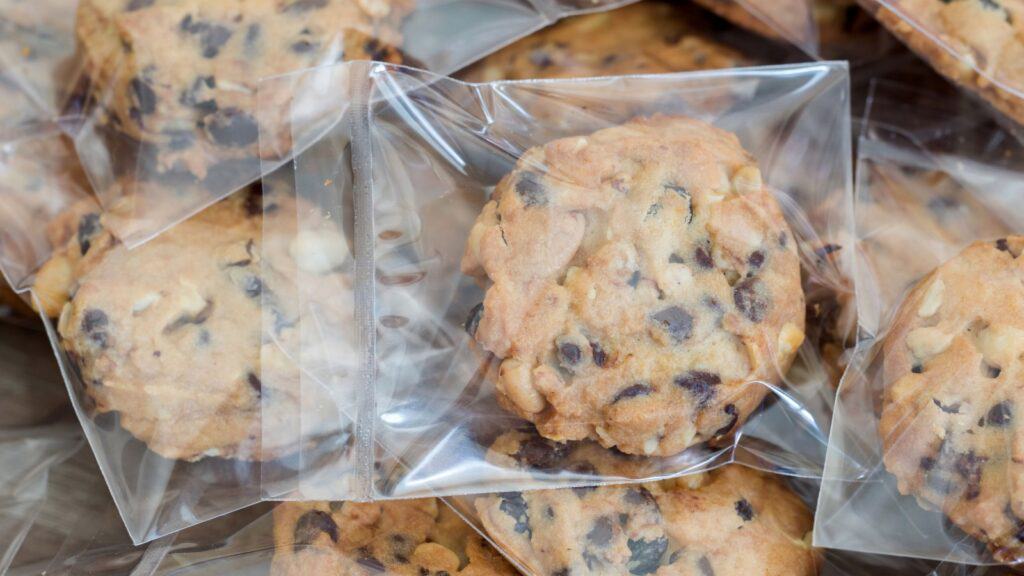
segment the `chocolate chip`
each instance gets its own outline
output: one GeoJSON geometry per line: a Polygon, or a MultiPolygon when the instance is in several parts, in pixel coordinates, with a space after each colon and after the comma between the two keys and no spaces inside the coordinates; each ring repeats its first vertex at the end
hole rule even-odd
{"type": "Polygon", "coordinates": [[[518,177],[515,187],[515,191],[523,203],[527,207],[533,207],[546,205],[548,201],[545,190],[541,182],[541,176],[533,172],[522,172],[518,177]]]}
{"type": "Polygon", "coordinates": [[[615,395],[612,401],[612,405],[623,400],[650,395],[653,390],[650,385],[642,383],[636,383],[622,390],[615,395]]]}
{"type": "Polygon", "coordinates": [[[725,434],[732,430],[737,423],[739,414],[738,410],[734,404],[727,404],[723,409],[725,413],[730,415],[731,417],[727,424],[716,431],[712,436],[720,436],[725,434]]]}
{"type": "Polygon", "coordinates": [[[943,412],[949,414],[958,414],[960,407],[960,403],[957,403],[949,405],[944,405],[937,398],[933,398],[933,403],[943,412]]]}
{"type": "Polygon", "coordinates": [[[677,306],[672,306],[656,313],[651,316],[652,322],[659,328],[669,334],[672,339],[678,343],[688,339],[691,335],[693,327],[693,317],[681,308],[677,306]]]}
{"type": "Polygon", "coordinates": [[[558,347],[559,361],[565,366],[571,368],[577,366],[580,362],[582,358],[582,352],[579,346],[572,342],[565,341],[559,344],[558,347]]]}
{"type": "Polygon", "coordinates": [[[763,252],[759,251],[754,251],[748,258],[748,265],[751,269],[756,270],[760,268],[764,264],[765,256],[763,252]]]}
{"type": "Polygon", "coordinates": [[[561,569],[556,571],[552,573],[552,576],[570,576],[570,569],[568,568],[563,568],[561,569]]]}
{"type": "Polygon", "coordinates": [[[540,69],[546,68],[550,66],[554,63],[551,57],[544,51],[539,49],[531,52],[529,58],[532,64],[540,69]]]}
{"type": "Polygon", "coordinates": [[[179,101],[183,104],[193,108],[204,115],[210,114],[216,111],[219,107],[213,98],[203,98],[203,94],[208,90],[216,88],[216,82],[214,76],[200,76],[194,80],[190,87],[182,92],[179,101]]]}
{"type": "Polygon", "coordinates": [[[195,314],[182,314],[172,322],[164,327],[163,333],[168,334],[173,332],[188,325],[201,325],[209,318],[213,310],[213,302],[208,300],[203,309],[195,314]]]}
{"type": "Polygon", "coordinates": [[[716,392],[716,388],[721,382],[720,376],[711,372],[696,370],[692,370],[682,375],[678,376],[674,379],[675,384],[689,391],[696,401],[699,408],[704,408],[714,396],[716,392]]]}
{"type": "Polygon", "coordinates": [[[640,271],[638,270],[633,273],[628,281],[629,286],[636,289],[639,284],[642,277],[640,271]]]}
{"type": "Polygon", "coordinates": [[[229,147],[244,147],[257,143],[259,133],[258,126],[254,119],[248,114],[239,109],[231,107],[219,110],[208,116],[204,122],[205,130],[212,140],[219,145],[229,147]]]}
{"type": "Polygon", "coordinates": [[[914,364],[911,369],[912,373],[919,374],[923,373],[923,366],[920,364],[914,364]]]}
{"type": "Polygon", "coordinates": [[[261,26],[257,23],[253,23],[248,26],[245,37],[244,42],[248,50],[252,50],[255,46],[261,35],[261,26]]]}
{"type": "Polygon", "coordinates": [[[968,501],[977,498],[980,494],[981,484],[982,466],[988,459],[987,457],[977,456],[972,449],[966,453],[958,456],[954,466],[957,473],[964,478],[966,484],[964,496],[968,501]]]}
{"type": "Polygon", "coordinates": [[[471,337],[475,337],[477,331],[484,312],[484,307],[483,303],[479,303],[472,308],[466,321],[464,326],[466,331],[471,337]]]}
{"type": "Polygon", "coordinates": [[[738,310],[748,319],[752,322],[757,323],[762,322],[767,315],[769,306],[769,300],[764,288],[760,280],[756,278],[746,278],[735,286],[733,290],[733,296],[734,302],[738,310]]]}
{"type": "Polygon", "coordinates": [[[710,269],[714,267],[714,261],[712,256],[708,247],[702,246],[698,246],[695,251],[695,260],[701,268],[710,269]]]}
{"type": "Polygon", "coordinates": [[[919,466],[922,470],[929,471],[933,469],[936,463],[935,459],[931,457],[922,457],[919,462],[919,466]]]}
{"type": "Polygon", "coordinates": [[[624,501],[628,504],[636,506],[641,505],[646,505],[658,508],[657,502],[653,495],[643,486],[632,486],[627,489],[623,497],[624,501]]]}
{"type": "Polygon", "coordinates": [[[681,264],[685,263],[684,259],[676,253],[672,253],[669,257],[669,263],[677,264],[681,264]]]}
{"type": "Polygon", "coordinates": [[[1002,427],[1010,424],[1013,416],[1012,411],[1012,403],[1009,401],[1002,401],[993,406],[987,413],[985,419],[986,423],[993,426],[1002,427]]]}
{"type": "Polygon", "coordinates": [[[129,83],[133,98],[133,107],[138,110],[141,114],[151,114],[156,111],[157,101],[157,96],[151,87],[145,82],[138,78],[132,78],[129,83]]]}
{"type": "Polygon", "coordinates": [[[304,39],[296,41],[290,47],[292,51],[299,54],[311,52],[317,45],[309,40],[304,39]]]}
{"type": "Polygon", "coordinates": [[[202,49],[202,57],[209,59],[215,58],[219,53],[221,48],[225,45],[232,35],[232,31],[224,26],[216,25],[212,25],[202,32],[200,36],[200,41],[202,49]]]}
{"type": "Polygon", "coordinates": [[[595,523],[593,527],[587,535],[587,540],[596,545],[601,546],[607,546],[611,541],[614,534],[613,521],[608,517],[600,517],[595,523]]]}
{"type": "Polygon", "coordinates": [[[642,539],[628,539],[627,544],[631,554],[626,566],[630,574],[641,576],[656,572],[660,566],[662,557],[668,548],[668,540],[664,536],[653,540],[642,539]]]}
{"type": "Polygon", "coordinates": [[[779,233],[778,239],[778,243],[780,247],[785,248],[788,244],[788,237],[787,233],[783,231],[779,233]]]}
{"type": "Polygon", "coordinates": [[[126,12],[130,12],[138,10],[152,6],[156,0],[130,0],[127,5],[125,9],[126,12]]]}
{"type": "Polygon", "coordinates": [[[741,500],[736,501],[734,507],[736,512],[743,521],[751,521],[754,515],[754,511],[750,503],[744,498],[739,499],[741,500]]]}
{"type": "Polygon", "coordinates": [[[595,365],[602,368],[606,366],[608,359],[607,354],[600,345],[599,343],[592,341],[590,343],[592,354],[592,358],[595,365]]]}
{"type": "Polygon", "coordinates": [[[264,286],[261,279],[255,276],[246,277],[244,289],[246,296],[251,299],[259,298],[263,292],[264,286]]]}
{"type": "Polygon", "coordinates": [[[370,556],[362,557],[356,560],[356,563],[374,572],[378,572],[382,573],[386,572],[385,565],[381,561],[374,557],[370,556]]]}
{"type": "Polygon", "coordinates": [[[285,6],[280,10],[285,13],[300,13],[323,8],[327,6],[329,0],[297,0],[285,6]]]}
{"type": "Polygon", "coordinates": [[[294,531],[294,548],[297,552],[303,546],[312,544],[316,541],[320,534],[327,534],[333,542],[337,543],[339,536],[338,526],[329,514],[323,511],[313,510],[302,515],[297,522],[294,531]]]}
{"type": "Polygon", "coordinates": [[[514,457],[519,464],[536,470],[547,471],[556,469],[569,452],[569,444],[556,442],[537,436],[530,436],[529,438],[521,442],[514,457]]]}
{"type": "Polygon", "coordinates": [[[81,324],[81,330],[87,335],[89,340],[95,345],[103,349],[108,348],[108,335],[106,329],[109,325],[109,318],[105,312],[97,309],[90,309],[85,311],[81,324]]]}
{"type": "Polygon", "coordinates": [[[645,216],[649,217],[656,216],[660,211],[662,207],[660,204],[655,203],[650,205],[645,216]]]}
{"type": "Polygon", "coordinates": [[[518,533],[525,533],[532,537],[532,530],[529,523],[528,506],[521,493],[515,492],[500,493],[501,502],[499,509],[506,514],[515,520],[514,530],[518,533]]]}
{"type": "Polygon", "coordinates": [[[249,372],[247,375],[247,381],[251,388],[256,392],[257,396],[262,396],[262,383],[260,379],[255,373],[249,372]]]}
{"type": "Polygon", "coordinates": [[[91,239],[101,229],[100,222],[100,215],[96,213],[90,213],[81,217],[78,224],[77,238],[82,256],[86,255],[91,247],[91,239]]]}
{"type": "Polygon", "coordinates": [[[991,378],[998,378],[1001,373],[1001,368],[997,366],[992,365],[982,360],[982,370],[986,377],[991,378]]]}
{"type": "Polygon", "coordinates": [[[715,576],[715,573],[711,564],[710,560],[706,557],[702,556],[698,562],[698,566],[701,571],[701,576],[715,576]]]}
{"type": "Polygon", "coordinates": [[[1009,252],[1009,248],[1007,240],[1008,239],[1003,238],[996,240],[995,245],[998,250],[1003,251],[1009,252]]]}

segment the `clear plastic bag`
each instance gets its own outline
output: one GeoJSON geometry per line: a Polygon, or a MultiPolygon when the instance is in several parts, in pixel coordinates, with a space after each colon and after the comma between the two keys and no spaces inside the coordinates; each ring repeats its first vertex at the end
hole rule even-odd
{"type": "Polygon", "coordinates": [[[895,35],[939,72],[957,84],[979,95],[995,108],[1017,123],[1024,122],[1024,79],[1017,64],[1024,49],[1018,33],[1023,14],[1017,4],[992,2],[935,2],[916,0],[859,0],[861,4],[895,35]]]}
{"type": "Polygon", "coordinates": [[[1013,471],[1005,469],[1013,447],[1012,394],[1003,399],[1003,382],[1013,374],[1013,363],[993,356],[992,338],[1013,321],[1012,310],[994,317],[979,307],[991,301],[1001,278],[992,267],[980,266],[970,281],[967,294],[954,278],[965,262],[990,248],[998,254],[1022,223],[1016,204],[1020,194],[1021,146],[978,112],[951,116],[946,107],[906,88],[878,86],[874,92],[870,115],[858,147],[856,203],[856,303],[862,337],[839,390],[816,520],[815,545],[833,548],[981,565],[1020,561],[1013,544],[1013,471]],[[972,311],[961,336],[954,327],[964,310],[972,311]]]}
{"type": "Polygon", "coordinates": [[[76,0],[2,0],[0,4],[0,140],[14,133],[25,133],[40,121],[52,121],[58,117],[77,76],[74,57],[74,39],[73,28],[76,0]]]}
{"type": "Polygon", "coordinates": [[[454,2],[427,0],[362,1],[355,0],[228,3],[215,5],[172,0],[126,3],[86,0],[80,3],[76,28],[83,65],[83,82],[69,108],[84,117],[69,124],[77,149],[111,227],[121,241],[132,247],[260,178],[262,160],[286,161],[276,153],[291,146],[286,132],[266,128],[259,142],[256,120],[257,98],[287,110],[290,98],[308,88],[281,86],[278,94],[264,87],[257,97],[257,82],[262,78],[347,60],[373,60],[411,63],[448,74],[500,47],[569,14],[609,9],[627,2],[616,0],[578,3],[574,0],[461,0],[454,2]]]}
{"type": "Polygon", "coordinates": [[[699,4],[742,27],[769,38],[786,40],[801,48],[807,54],[815,56],[818,52],[818,32],[815,20],[815,0],[694,0],[699,4]]]}
{"type": "MultiPolygon", "coordinates": [[[[319,87],[305,95],[315,106],[292,109],[292,137],[298,151],[294,175],[297,210],[280,230],[264,229],[269,241],[309,255],[299,263],[312,277],[296,283],[297,293],[274,295],[299,307],[298,338],[285,343],[266,325],[267,338],[294,362],[302,403],[318,410],[295,415],[301,450],[293,484],[279,483],[277,492],[299,499],[396,498],[644,480],[681,475],[733,460],[796,476],[818,476],[832,393],[825,368],[813,343],[803,346],[784,379],[773,370],[710,401],[723,416],[709,416],[689,450],[687,443],[656,445],[636,437],[617,441],[592,428],[589,440],[560,444],[539,438],[527,442],[532,426],[500,406],[498,361],[472,343],[465,324],[485,294],[459,267],[474,225],[494,185],[519,162],[532,162],[540,150],[526,151],[570,134],[577,137],[554,145],[560,150],[596,137],[579,136],[655,113],[691,115],[737,133],[762,169],[743,171],[735,181],[757,191],[762,172],[789,224],[786,233],[775,232],[777,251],[822,286],[841,287],[838,270],[814,252],[849,221],[847,82],[843,64],[816,64],[656,76],[467,84],[409,68],[354,63],[318,70],[283,81],[319,87]],[[602,444],[637,454],[613,473],[574,468],[558,454],[574,449],[606,451],[602,444]],[[731,440],[730,433],[766,395],[770,399],[731,440]],[[540,467],[527,473],[516,469],[524,460],[540,467]],[[728,401],[749,395],[747,409],[728,401]],[[337,108],[329,115],[322,105],[334,101],[337,108]]],[[[621,129],[659,134],[661,124],[725,135],[698,121],[662,116],[621,129]]],[[[578,345],[580,359],[601,364],[617,352],[578,345]]],[[[713,374],[681,378],[680,389],[716,388],[713,374]]],[[[656,286],[641,273],[623,277],[623,285],[656,286]]],[[[653,390],[641,386],[622,393],[624,398],[643,398],[653,390]]],[[[561,178],[538,164],[536,178],[561,178]]],[[[580,441],[589,434],[560,437],[548,427],[547,435],[580,441]]],[[[779,323],[784,343],[796,333],[779,323]]],[[[774,348],[782,365],[789,363],[784,348],[774,348]]],[[[662,326],[673,339],[671,311],[662,326]]],[[[688,425],[665,424],[683,437],[688,425]]],[[[580,189],[607,190],[604,184],[583,184],[580,189]]],[[[746,307],[746,297],[726,297],[746,307]]]]}

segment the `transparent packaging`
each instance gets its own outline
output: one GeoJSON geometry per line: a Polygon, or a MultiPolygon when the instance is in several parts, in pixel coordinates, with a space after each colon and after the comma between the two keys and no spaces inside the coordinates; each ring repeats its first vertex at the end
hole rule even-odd
{"type": "Polygon", "coordinates": [[[1024,46],[1019,33],[1024,12],[1014,3],[982,2],[933,2],[926,0],[859,0],[886,28],[939,72],[957,84],[982,97],[987,103],[1018,124],[1024,121],[1024,78],[1018,65],[1024,46]]]}
{"type": "Polygon", "coordinates": [[[818,29],[815,18],[815,0],[694,0],[699,4],[740,26],[769,38],[785,40],[799,47],[808,55],[818,55],[819,42],[818,29]]]}
{"type": "MultiPolygon", "coordinates": [[[[274,296],[299,308],[298,337],[285,342],[265,323],[266,338],[294,363],[302,405],[317,409],[292,415],[300,449],[293,479],[275,479],[275,491],[291,499],[380,499],[639,481],[689,474],[732,460],[794,476],[818,477],[832,399],[829,373],[810,335],[819,331],[804,323],[803,285],[848,290],[833,262],[820,256],[824,241],[850,224],[848,86],[845,65],[829,63],[654,76],[467,84],[408,67],[352,63],[271,81],[318,86],[305,95],[315,107],[293,106],[291,131],[297,151],[294,175],[297,210],[277,230],[265,229],[269,245],[288,245],[305,275],[294,293],[274,296]],[[707,130],[710,141],[723,137],[723,150],[749,150],[713,184],[695,180],[694,189],[747,190],[766,204],[751,210],[765,218],[750,226],[772,240],[768,267],[793,289],[777,292],[773,319],[752,314],[772,334],[750,377],[721,376],[701,370],[679,374],[675,386],[698,397],[709,391],[706,405],[662,388],[682,417],[663,411],[646,420],[638,416],[610,417],[587,431],[564,405],[566,435],[511,400],[516,393],[499,374],[502,361],[474,342],[471,331],[490,331],[486,320],[476,324],[486,285],[474,282],[473,245],[482,231],[494,241],[502,235],[488,226],[488,199],[497,184],[497,198],[529,164],[536,180],[604,196],[627,184],[606,167],[604,179],[574,184],[569,169],[539,161],[547,144],[550,162],[563,161],[589,142],[615,147],[615,132],[684,141],[707,130]],[[578,468],[558,455],[576,449],[631,455],[613,472],[578,468]],[[534,436],[530,413],[548,439],[534,436]],[[529,473],[517,468],[524,462],[537,464],[529,473]],[[663,424],[661,441],[649,433],[663,424]]],[[[687,340],[685,313],[672,310],[652,328],[666,331],[643,341],[687,340]]],[[[650,291],[651,316],[657,295],[654,269],[644,272],[645,264],[609,284],[650,291]]],[[[617,349],[577,345],[570,355],[595,366],[626,361],[617,349]]],[[[625,375],[608,379],[609,395],[631,400],[661,393],[653,386],[631,387],[625,375]]],[[[544,250],[556,227],[543,224],[517,238],[524,250],[544,250]]],[[[751,312],[743,287],[715,297],[751,312]]],[[[672,265],[704,267],[689,252],[672,258],[672,265]]],[[[537,214],[559,214],[540,200],[537,214]]]]}
{"type": "Polygon", "coordinates": [[[608,9],[628,2],[621,0],[586,2],[551,0],[448,1],[414,0],[259,1],[242,4],[170,0],[118,3],[101,0],[85,0],[78,6],[76,28],[83,78],[67,107],[75,118],[65,122],[111,228],[123,243],[133,247],[260,178],[262,161],[272,158],[283,161],[276,152],[291,146],[286,132],[265,127],[274,119],[265,117],[263,139],[259,142],[256,115],[258,97],[284,110],[290,107],[289,99],[309,88],[280,85],[278,94],[264,87],[257,97],[257,83],[263,78],[336,63],[344,59],[410,63],[448,74],[500,47],[569,14],[608,9]]]}
{"type": "Polygon", "coordinates": [[[1022,220],[1016,205],[1020,194],[1021,146],[980,110],[950,115],[950,102],[935,102],[911,87],[875,85],[858,151],[855,200],[856,234],[848,245],[855,249],[856,304],[861,338],[838,392],[815,527],[816,546],[978,565],[1020,562],[1015,528],[1016,436],[1012,354],[1020,347],[1014,340],[993,340],[994,336],[1013,327],[1012,293],[1002,294],[999,254],[1013,255],[1022,220]],[[995,264],[982,264],[964,275],[965,266],[990,250],[997,253],[995,264]],[[994,301],[1010,306],[994,315],[988,310],[994,301]]]}

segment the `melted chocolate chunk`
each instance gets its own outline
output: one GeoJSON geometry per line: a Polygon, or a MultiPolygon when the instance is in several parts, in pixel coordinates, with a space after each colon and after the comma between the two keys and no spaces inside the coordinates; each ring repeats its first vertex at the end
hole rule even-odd
{"type": "Polygon", "coordinates": [[[163,333],[168,334],[173,332],[188,325],[199,325],[204,323],[210,316],[213,310],[213,302],[207,301],[205,307],[196,314],[182,314],[172,322],[164,327],[163,333]]]}
{"type": "Polygon", "coordinates": [[[636,383],[622,390],[616,394],[611,403],[614,404],[627,399],[650,395],[653,390],[650,385],[643,383],[636,383]]]}
{"type": "Polygon", "coordinates": [[[259,298],[263,292],[264,286],[261,279],[255,276],[246,277],[244,289],[246,296],[251,299],[259,298]]]}
{"type": "Polygon", "coordinates": [[[90,213],[81,217],[78,224],[77,238],[82,256],[86,255],[89,251],[91,247],[91,239],[101,230],[100,219],[100,215],[96,213],[90,213]]]}
{"type": "Polygon", "coordinates": [[[477,331],[484,312],[484,307],[483,303],[479,303],[472,308],[465,323],[465,330],[471,337],[475,337],[477,331]]]}
{"type": "Polygon", "coordinates": [[[768,314],[769,300],[761,281],[756,278],[746,278],[735,286],[733,290],[733,298],[736,307],[746,318],[755,323],[761,323],[768,314]]]}
{"type": "Polygon", "coordinates": [[[739,412],[734,404],[727,404],[723,409],[725,413],[730,415],[731,417],[727,424],[716,431],[713,436],[721,436],[731,431],[738,421],[739,412]]]}
{"type": "Polygon", "coordinates": [[[653,506],[656,510],[658,507],[657,502],[653,495],[643,486],[633,486],[628,488],[623,497],[624,501],[628,504],[636,506],[641,505],[653,506]]]}
{"type": "Polygon", "coordinates": [[[541,176],[533,172],[523,172],[519,176],[515,185],[515,190],[525,207],[532,207],[543,206],[547,204],[548,200],[545,189],[541,182],[541,176]]]}
{"type": "Polygon", "coordinates": [[[754,511],[750,503],[744,498],[737,501],[734,506],[736,512],[742,520],[746,522],[752,520],[754,516],[754,511]]]}
{"type": "Polygon", "coordinates": [[[339,536],[338,526],[329,514],[323,511],[313,510],[302,515],[297,522],[294,531],[293,547],[296,551],[300,550],[303,546],[311,545],[316,541],[320,534],[327,534],[333,542],[337,543],[339,536]]]}
{"type": "Polygon", "coordinates": [[[506,514],[515,520],[514,528],[515,532],[523,534],[524,533],[532,537],[532,530],[529,523],[528,506],[521,493],[515,492],[500,493],[501,502],[499,509],[506,514]]]}
{"type": "Polygon", "coordinates": [[[702,246],[698,246],[695,251],[695,260],[701,268],[710,269],[714,267],[714,261],[712,256],[708,247],[702,246]]]}
{"type": "Polygon", "coordinates": [[[1009,252],[1009,248],[1007,240],[1008,239],[1003,238],[996,240],[995,245],[998,250],[1002,251],[1009,252]]]}
{"type": "Polygon", "coordinates": [[[933,403],[943,412],[949,414],[958,414],[960,407],[960,403],[957,403],[949,405],[943,405],[937,398],[933,398],[933,403]]]}
{"type": "Polygon", "coordinates": [[[1013,415],[1012,412],[1012,403],[1009,401],[1002,401],[991,407],[985,417],[985,422],[989,425],[999,427],[1007,426],[1011,423],[1013,415]]]}
{"type": "Polygon", "coordinates": [[[981,484],[982,466],[988,459],[987,457],[977,456],[972,449],[966,453],[958,456],[955,462],[954,467],[957,473],[964,479],[966,484],[964,496],[968,501],[977,498],[980,494],[981,484]]]}
{"type": "Polygon", "coordinates": [[[108,348],[108,334],[106,329],[109,325],[109,318],[105,312],[97,309],[89,309],[84,313],[81,325],[81,329],[93,344],[103,349],[108,348]]]}
{"type": "Polygon", "coordinates": [[[923,373],[923,366],[920,364],[914,364],[911,369],[912,373],[918,374],[923,373]]]}
{"type": "Polygon", "coordinates": [[[563,342],[558,345],[558,351],[560,362],[569,367],[575,367],[582,361],[582,352],[579,346],[571,342],[563,342]]]}
{"type": "Polygon", "coordinates": [[[672,306],[656,313],[651,316],[652,322],[658,327],[668,333],[675,342],[679,343],[689,338],[691,335],[693,327],[693,317],[681,308],[677,306],[672,306]]]}
{"type": "Polygon", "coordinates": [[[531,436],[520,443],[519,448],[514,457],[519,464],[531,468],[544,471],[556,469],[570,452],[570,444],[560,443],[537,436],[531,436]]]}
{"type": "Polygon", "coordinates": [[[631,554],[626,566],[630,574],[641,576],[656,572],[661,564],[661,559],[668,547],[668,540],[664,536],[653,540],[642,539],[628,540],[627,545],[631,554]]]}
{"type": "Polygon", "coordinates": [[[636,289],[639,284],[642,277],[640,271],[636,270],[632,275],[628,281],[629,286],[636,289]]]}
{"type": "Polygon", "coordinates": [[[614,529],[612,519],[608,517],[600,517],[595,523],[593,527],[587,535],[587,540],[592,543],[598,546],[605,546],[610,543],[614,535],[614,529]]]}
{"type": "Polygon", "coordinates": [[[935,459],[931,457],[922,457],[919,462],[919,466],[922,470],[929,471],[933,469],[936,463],[935,459]]]}
{"type": "Polygon", "coordinates": [[[256,143],[258,139],[258,125],[250,115],[237,108],[225,108],[211,114],[204,120],[205,131],[215,143],[222,146],[239,148],[248,146],[256,143]]]}
{"type": "Polygon", "coordinates": [[[721,379],[719,375],[710,372],[697,370],[693,370],[675,378],[675,384],[689,391],[696,401],[699,408],[705,408],[716,393],[716,387],[721,384],[721,379]]]}
{"type": "Polygon", "coordinates": [[[603,368],[606,366],[608,359],[607,354],[600,345],[599,343],[591,341],[590,344],[592,352],[592,358],[595,365],[603,368]]]}
{"type": "Polygon", "coordinates": [[[748,258],[748,266],[753,270],[757,270],[763,265],[765,260],[765,256],[763,252],[759,251],[754,251],[748,258]]]}

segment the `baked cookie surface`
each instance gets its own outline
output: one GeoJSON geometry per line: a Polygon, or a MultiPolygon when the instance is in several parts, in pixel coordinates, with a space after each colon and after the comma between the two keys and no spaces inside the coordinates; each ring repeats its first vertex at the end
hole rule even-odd
{"type": "MultiPolygon", "coordinates": [[[[400,0],[237,0],[210,2],[199,0],[85,0],[79,4],[76,31],[93,97],[102,111],[100,124],[110,131],[136,141],[137,164],[154,174],[206,180],[211,170],[228,170],[242,160],[255,161],[260,152],[257,116],[257,84],[261,78],[339,61],[359,59],[397,61],[397,25],[410,6],[400,0]]],[[[266,87],[259,96],[268,109],[289,110],[290,90],[266,87]]],[[[287,131],[266,130],[264,148],[274,151],[282,150],[287,131]]]]}
{"type": "Polygon", "coordinates": [[[997,109],[1019,123],[1024,123],[1024,102],[1019,94],[1024,90],[1024,42],[1022,38],[1024,15],[1024,3],[1019,0],[955,0],[951,1],[921,0],[891,0],[885,6],[872,1],[875,17],[896,36],[940,73],[958,84],[979,94],[997,109]]]}
{"type": "Polygon", "coordinates": [[[275,551],[270,574],[276,576],[323,574],[330,575],[395,574],[414,576],[495,576],[518,574],[515,570],[469,526],[445,505],[433,498],[372,503],[331,502],[283,503],[274,509],[274,529],[275,551]]]}
{"type": "MultiPolygon", "coordinates": [[[[343,240],[323,232],[320,238],[304,234],[302,243],[293,242],[294,232],[264,238],[264,225],[280,231],[297,214],[295,200],[288,195],[261,195],[257,187],[226,199],[132,251],[116,241],[104,227],[99,213],[77,207],[52,226],[51,237],[69,242],[41,270],[36,291],[50,296],[44,307],[61,310],[58,326],[59,342],[80,375],[85,394],[96,413],[118,412],[121,425],[163,457],[190,460],[211,456],[252,460],[272,459],[297,447],[292,425],[300,411],[297,373],[282,351],[299,336],[297,302],[289,296],[305,275],[335,274],[348,256],[343,240]]],[[[338,322],[345,322],[345,311],[339,311],[338,322]]]]}
{"type": "Polygon", "coordinates": [[[535,574],[553,574],[735,576],[752,574],[802,576],[816,575],[817,558],[809,543],[812,515],[797,497],[773,477],[738,465],[730,465],[710,472],[655,483],[506,493],[478,498],[475,504],[485,530],[492,539],[535,574]]]}
{"type": "Polygon", "coordinates": [[[913,495],[924,507],[943,511],[960,529],[989,544],[997,559],[1006,562],[1019,560],[1024,552],[1024,471],[1021,467],[1019,413],[1024,399],[1017,384],[1024,368],[1024,294],[1020,290],[1024,269],[1019,255],[1024,248],[1024,237],[1012,237],[974,243],[927,275],[906,298],[891,327],[883,347],[885,391],[879,431],[883,440],[885,467],[896,477],[901,494],[913,495]]]}
{"type": "Polygon", "coordinates": [[[648,0],[610,11],[570,17],[514,43],[490,56],[466,71],[462,78],[476,82],[538,78],[560,78],[631,74],[679,72],[743,66],[749,63],[748,59],[731,47],[715,40],[709,32],[715,28],[714,19],[693,6],[648,0]]]}
{"type": "Polygon", "coordinates": [[[778,383],[803,340],[804,308],[796,243],[772,194],[763,185],[758,168],[733,135],[696,120],[661,116],[636,120],[586,136],[566,138],[526,151],[513,171],[500,182],[469,235],[462,271],[489,284],[485,298],[467,321],[467,329],[481,346],[502,359],[496,388],[504,407],[535,423],[541,434],[557,441],[591,438],[629,454],[672,455],[690,446],[732,432],[758,406],[768,391],[765,382],[778,383]]]}

